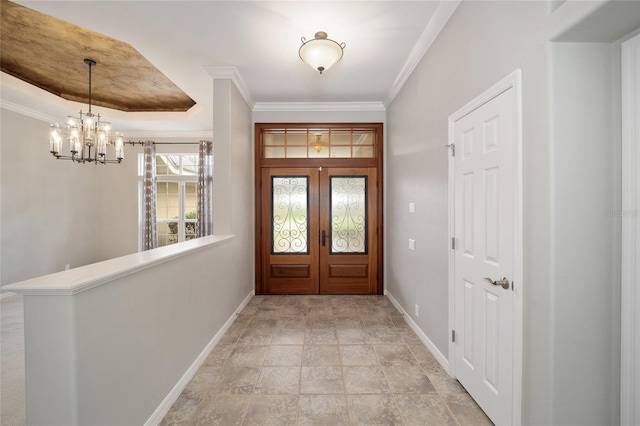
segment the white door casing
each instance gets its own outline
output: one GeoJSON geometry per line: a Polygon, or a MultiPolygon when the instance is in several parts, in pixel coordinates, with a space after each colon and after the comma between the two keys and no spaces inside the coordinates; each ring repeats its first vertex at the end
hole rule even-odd
{"type": "Polygon", "coordinates": [[[521,119],[520,70],[507,77],[461,109],[449,117],[449,144],[454,146],[450,162],[450,232],[455,244],[450,256],[450,327],[456,334],[450,345],[451,374],[456,376],[495,424],[520,424],[522,352],[522,276],[521,119]],[[504,277],[508,280],[508,288],[493,284],[504,277]]]}
{"type": "Polygon", "coordinates": [[[622,222],[621,303],[621,375],[620,380],[621,392],[620,421],[622,425],[640,425],[640,349],[640,314],[637,309],[640,304],[640,243],[640,227],[638,223],[640,214],[640,34],[622,43],[622,92],[622,205],[621,218],[622,222]]]}

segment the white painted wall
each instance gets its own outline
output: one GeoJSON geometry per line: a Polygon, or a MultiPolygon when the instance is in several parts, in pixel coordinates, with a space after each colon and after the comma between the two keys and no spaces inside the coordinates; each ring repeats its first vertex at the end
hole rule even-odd
{"type": "Polygon", "coordinates": [[[613,219],[604,217],[604,210],[619,208],[619,131],[615,112],[620,90],[615,78],[618,43],[614,43],[616,19],[603,23],[620,6],[624,13],[635,5],[625,2],[607,4],[607,13],[589,21],[594,28],[575,30],[570,41],[591,41],[579,37],[608,37],[606,44],[585,46],[551,46],[550,39],[590,16],[605,2],[566,2],[554,10],[544,2],[463,2],[387,111],[387,249],[386,288],[411,315],[415,302],[420,305],[420,318],[411,317],[445,356],[449,339],[447,301],[447,148],[447,116],[518,67],[523,73],[524,250],[524,323],[523,424],[617,424],[618,418],[619,348],[619,228],[613,219]],[[407,238],[416,239],[416,252],[408,251],[407,238]],[[416,203],[416,214],[408,214],[409,202],[416,203]]]}
{"type": "Polygon", "coordinates": [[[241,297],[254,288],[254,264],[253,199],[252,126],[250,109],[235,86],[230,79],[215,79],[214,84],[214,171],[213,186],[214,234],[234,234],[236,237],[232,243],[238,277],[237,281],[243,283],[241,287],[228,289],[241,297]]]}
{"type": "Polygon", "coordinates": [[[0,283],[4,285],[34,277],[64,270],[66,263],[74,267],[95,262],[97,258],[97,228],[98,222],[96,165],[79,165],[53,158],[48,151],[48,138],[49,124],[2,108],[0,112],[1,128],[0,138],[1,162],[0,166],[1,180],[0,192],[2,200],[0,215],[1,274],[0,283]]]}
{"type": "Polygon", "coordinates": [[[251,123],[251,111],[230,79],[215,79],[214,84],[214,112],[213,133],[214,146],[213,207],[213,229],[216,234],[235,234],[234,244],[238,253],[237,264],[237,273],[243,276],[244,287],[229,290],[243,294],[253,289],[254,276],[253,191],[253,147],[251,123]]]}
{"type": "MultiPolygon", "coordinates": [[[[232,208],[231,221],[231,231],[235,236],[234,243],[234,265],[237,276],[236,282],[244,284],[235,290],[237,297],[242,297],[254,290],[254,242],[254,213],[253,202],[254,198],[253,157],[253,127],[251,121],[251,111],[235,86],[231,85],[229,95],[229,109],[231,113],[229,125],[231,130],[229,142],[231,147],[229,162],[232,166],[231,179],[227,184],[231,190],[231,204],[232,208]]],[[[220,186],[214,184],[214,191],[220,186]]],[[[214,127],[218,123],[214,120],[214,127]]]]}
{"type": "MultiPolygon", "coordinates": [[[[143,151],[143,147],[139,145],[126,145],[125,150],[125,158],[121,164],[96,168],[97,190],[97,206],[99,225],[96,229],[97,245],[97,262],[137,252],[139,248],[140,234],[141,208],[140,204],[141,178],[138,174],[138,157],[143,151]]],[[[184,137],[168,136],[157,133],[143,138],[161,143],[156,146],[156,153],[198,153],[198,138],[184,137]]]]}
{"type": "MultiPolygon", "coordinates": [[[[1,113],[2,126],[0,140],[1,160],[1,233],[1,281],[3,285],[64,270],[66,263],[73,268],[137,252],[139,245],[139,196],[138,155],[143,149],[138,145],[125,147],[125,158],[122,164],[116,165],[73,164],[69,161],[55,160],[48,152],[48,123],[2,108],[1,113]]],[[[198,152],[198,145],[157,145],[157,152],[198,152]]],[[[155,134],[147,138],[159,142],[196,142],[200,139],[190,137],[172,137],[155,134]]]]}
{"type": "Polygon", "coordinates": [[[551,48],[551,114],[553,118],[551,125],[553,192],[553,262],[552,280],[554,284],[553,356],[554,364],[554,418],[557,424],[607,424],[619,422],[620,316],[620,240],[621,218],[614,213],[620,210],[620,142],[620,43],[552,43],[551,48]],[[575,392],[576,389],[589,389],[594,382],[599,384],[596,392],[575,392]]]}
{"type": "Polygon", "coordinates": [[[239,271],[236,251],[232,249],[232,240],[203,251],[186,256],[77,296],[74,312],[76,320],[77,368],[80,373],[77,379],[79,416],[77,424],[143,424],[247,295],[239,290],[248,287],[239,271]],[[99,366],[94,362],[100,360],[99,366]]]}
{"type": "MultiPolygon", "coordinates": [[[[121,262],[128,262],[125,256],[104,267],[99,263],[63,273],[54,280],[62,285],[62,295],[25,295],[25,329],[27,376],[27,420],[29,424],[63,424],[76,425],[143,424],[158,410],[162,403],[247,296],[253,291],[252,170],[251,111],[230,81],[216,81],[215,103],[227,112],[216,115],[214,122],[217,130],[214,162],[220,166],[214,193],[224,209],[217,226],[235,233],[233,238],[137,271],[78,294],[67,295],[65,278],[72,286],[78,273],[98,278],[114,271],[121,262]]],[[[105,173],[99,177],[104,182],[118,181],[123,187],[120,199],[116,191],[108,195],[115,202],[135,198],[129,188],[137,183],[128,167],[120,169],[127,172],[117,177],[105,173]]],[[[136,259],[164,250],[180,250],[176,245],[131,256],[136,259]]],[[[126,205],[114,206],[111,215],[135,210],[126,205]]],[[[22,283],[11,290],[17,291],[32,284],[22,283]]],[[[38,282],[45,286],[53,281],[45,277],[38,282]]],[[[198,244],[203,240],[199,239],[184,244],[198,244]]]]}
{"type": "Polygon", "coordinates": [[[94,264],[11,286],[11,291],[24,292],[25,316],[26,390],[27,423],[31,425],[144,425],[198,358],[204,359],[203,351],[218,334],[247,296],[236,290],[248,287],[233,243],[234,238],[218,241],[217,236],[186,242],[183,247],[190,250],[186,256],[177,245],[94,264]],[[119,275],[114,278],[107,278],[114,273],[119,275]]]}
{"type": "Polygon", "coordinates": [[[96,172],[98,215],[99,225],[94,234],[97,239],[97,262],[137,252],[140,231],[139,210],[139,197],[138,156],[143,150],[141,146],[134,146],[126,145],[125,150],[125,157],[122,163],[118,165],[113,164],[97,168],[96,172]]]}
{"type": "Polygon", "coordinates": [[[447,175],[447,117],[518,67],[523,70],[524,133],[525,181],[525,276],[527,281],[536,283],[525,291],[525,346],[524,417],[530,424],[548,424],[550,419],[551,355],[549,334],[551,310],[549,271],[550,218],[549,181],[546,125],[547,85],[545,48],[543,23],[548,11],[543,2],[470,2],[461,4],[394,101],[388,111],[386,250],[388,259],[386,266],[387,288],[442,353],[448,357],[448,296],[447,259],[450,243],[447,239],[447,175]],[[408,251],[408,238],[416,239],[416,252],[408,251]],[[416,214],[408,214],[409,202],[415,202],[416,214]],[[415,302],[420,305],[420,318],[413,316],[415,302]]]}

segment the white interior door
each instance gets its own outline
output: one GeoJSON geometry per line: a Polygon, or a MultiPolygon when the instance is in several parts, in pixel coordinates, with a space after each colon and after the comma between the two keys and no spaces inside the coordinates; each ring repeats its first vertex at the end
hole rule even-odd
{"type": "Polygon", "coordinates": [[[453,161],[454,195],[454,218],[453,235],[455,239],[454,255],[454,369],[455,375],[495,424],[511,424],[514,420],[513,412],[514,328],[514,298],[513,283],[516,260],[516,205],[515,200],[516,168],[514,152],[517,135],[515,89],[511,87],[453,122],[453,142],[455,146],[453,161]]]}

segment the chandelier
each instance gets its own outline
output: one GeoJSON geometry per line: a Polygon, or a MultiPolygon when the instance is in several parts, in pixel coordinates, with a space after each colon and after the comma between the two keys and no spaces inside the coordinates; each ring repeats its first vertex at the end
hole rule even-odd
{"type": "Polygon", "coordinates": [[[124,156],[124,141],[123,134],[115,131],[115,138],[111,138],[112,132],[110,123],[101,120],[100,114],[93,114],[91,110],[91,68],[96,65],[96,61],[89,59],[83,59],[89,67],[89,101],[88,112],[84,115],[81,109],[78,117],[69,116],[67,122],[66,129],[61,128],[58,124],[51,124],[49,136],[50,153],[58,159],[65,159],[80,163],[93,163],[97,164],[116,163],[121,163],[124,156]],[[62,151],[64,135],[69,145],[69,155],[63,155],[62,151]],[[115,147],[115,159],[107,159],[107,147],[115,147]]]}
{"type": "Polygon", "coordinates": [[[312,146],[317,153],[319,153],[324,149],[325,145],[325,143],[321,140],[322,136],[321,134],[317,134],[316,137],[315,141],[312,145],[312,146]]]}
{"type": "Polygon", "coordinates": [[[343,50],[346,45],[344,42],[340,44],[333,40],[327,38],[328,36],[326,32],[319,31],[315,35],[315,39],[307,41],[304,37],[301,38],[302,44],[299,50],[299,55],[302,60],[314,69],[318,70],[321,74],[326,70],[339,61],[340,61],[343,55],[343,50]]]}

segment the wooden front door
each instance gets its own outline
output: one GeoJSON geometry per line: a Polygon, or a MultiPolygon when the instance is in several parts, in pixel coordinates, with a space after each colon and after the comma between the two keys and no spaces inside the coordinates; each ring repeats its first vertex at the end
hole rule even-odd
{"type": "Polygon", "coordinates": [[[262,168],[261,250],[262,256],[261,272],[263,293],[268,294],[374,294],[378,292],[378,222],[377,171],[375,167],[333,168],[314,167],[310,168],[262,168]]]}

